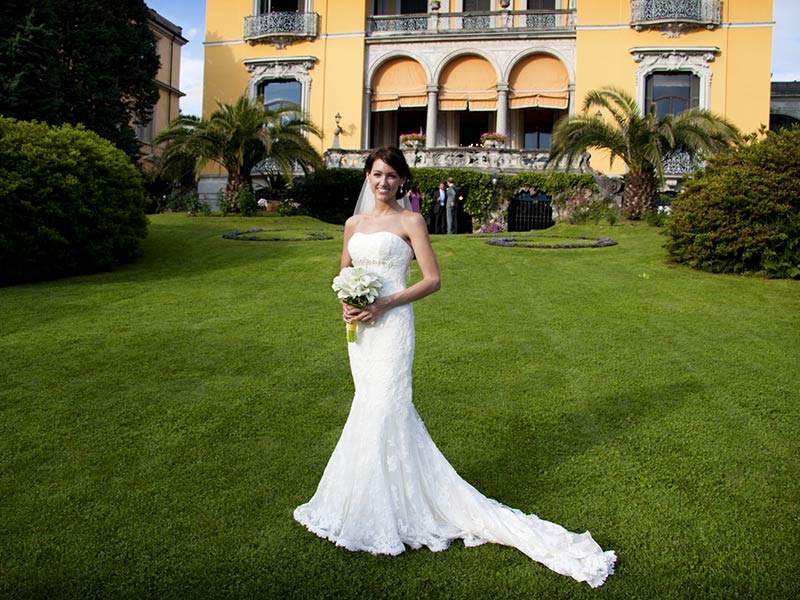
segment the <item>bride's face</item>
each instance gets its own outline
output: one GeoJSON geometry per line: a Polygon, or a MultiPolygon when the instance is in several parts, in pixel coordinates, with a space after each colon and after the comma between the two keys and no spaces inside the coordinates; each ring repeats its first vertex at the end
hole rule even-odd
{"type": "Polygon", "coordinates": [[[399,176],[396,170],[382,160],[378,159],[373,163],[371,170],[368,175],[370,185],[376,200],[385,203],[391,202],[396,200],[396,195],[399,188],[405,180],[399,176]]]}

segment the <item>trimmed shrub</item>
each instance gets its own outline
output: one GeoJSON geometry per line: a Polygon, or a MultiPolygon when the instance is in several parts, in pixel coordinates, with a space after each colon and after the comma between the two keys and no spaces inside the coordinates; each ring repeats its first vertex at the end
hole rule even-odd
{"type": "Polygon", "coordinates": [[[717,273],[747,273],[780,278],[800,278],[800,154],[796,151],[800,143],[800,128],[766,133],[764,138],[730,153],[718,155],[710,159],[705,169],[688,180],[684,192],[673,201],[667,228],[668,241],[665,247],[675,260],[699,269],[717,273]]]}
{"type": "Polygon", "coordinates": [[[0,117],[0,284],[49,279],[104,270],[133,259],[147,230],[145,211],[149,200],[140,174],[124,153],[106,140],[80,126],[63,125],[58,127],[0,117]]]}
{"type": "Polygon", "coordinates": [[[329,223],[343,224],[349,216],[353,213],[365,176],[361,169],[323,168],[310,173],[303,179],[296,182],[291,196],[294,201],[300,204],[300,209],[303,213],[329,223]]]}

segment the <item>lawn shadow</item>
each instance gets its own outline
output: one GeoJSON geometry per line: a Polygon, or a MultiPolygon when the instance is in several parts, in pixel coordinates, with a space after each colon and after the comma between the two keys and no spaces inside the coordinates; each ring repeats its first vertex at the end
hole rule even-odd
{"type": "MultiPolygon", "coordinates": [[[[599,396],[590,401],[571,405],[563,410],[512,415],[497,423],[497,429],[506,432],[507,441],[497,453],[477,455],[461,470],[462,476],[488,496],[510,505],[525,501],[529,490],[534,489],[538,498],[561,493],[543,482],[544,473],[552,472],[561,465],[590,454],[592,450],[615,448],[624,455],[634,459],[638,456],[643,461],[648,460],[632,433],[646,427],[648,423],[658,422],[682,408],[705,387],[698,380],[686,379],[646,388],[640,387],[623,392],[599,396]]],[[[501,441],[504,436],[495,434],[496,440],[501,441]]],[[[606,476],[602,473],[597,473],[598,479],[606,476]]]]}

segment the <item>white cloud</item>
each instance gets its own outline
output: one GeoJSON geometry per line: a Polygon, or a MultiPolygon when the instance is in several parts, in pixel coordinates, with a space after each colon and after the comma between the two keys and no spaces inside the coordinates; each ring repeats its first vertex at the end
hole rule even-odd
{"type": "Polygon", "coordinates": [[[795,81],[800,80],[800,68],[797,58],[800,53],[800,33],[797,28],[797,24],[800,20],[800,5],[794,0],[774,0],[774,15],[775,25],[773,35],[772,81],[795,81]]]}
{"type": "Polygon", "coordinates": [[[203,76],[203,58],[197,58],[187,54],[182,54],[181,60],[180,87],[181,91],[187,95],[180,99],[180,110],[183,115],[201,116],[202,112],[203,76]]]}

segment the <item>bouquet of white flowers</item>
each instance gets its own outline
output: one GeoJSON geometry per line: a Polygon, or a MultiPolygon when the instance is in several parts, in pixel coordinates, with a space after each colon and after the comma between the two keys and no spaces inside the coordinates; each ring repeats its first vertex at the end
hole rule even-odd
{"type": "MultiPolygon", "coordinates": [[[[377,276],[359,267],[345,267],[333,280],[332,288],[337,294],[338,298],[350,305],[363,308],[372,303],[378,297],[378,293],[383,285],[377,276]]],[[[356,323],[348,323],[346,327],[346,337],[348,342],[355,342],[357,338],[356,333],[356,323]]]]}

